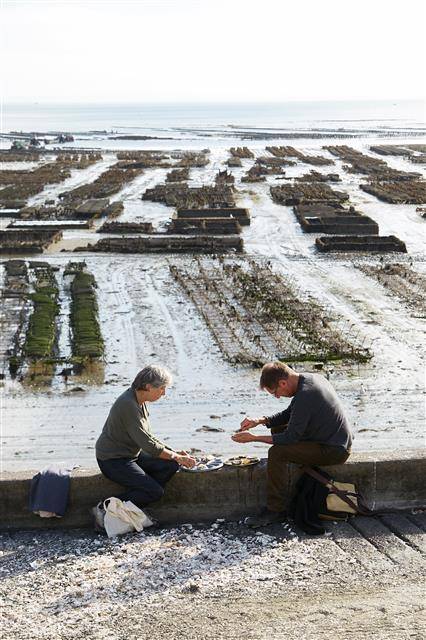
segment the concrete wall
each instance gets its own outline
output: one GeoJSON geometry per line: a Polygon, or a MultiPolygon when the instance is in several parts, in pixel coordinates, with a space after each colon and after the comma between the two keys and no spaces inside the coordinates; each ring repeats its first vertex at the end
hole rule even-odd
{"type": "MultiPolygon", "coordinates": [[[[259,465],[245,468],[224,467],[218,471],[195,474],[180,472],[168,483],[165,497],[150,509],[162,523],[174,523],[210,521],[217,518],[238,519],[245,515],[258,512],[265,505],[266,477],[266,462],[264,459],[259,465]]],[[[327,467],[327,471],[338,480],[355,482],[365,497],[370,507],[377,509],[406,509],[426,506],[426,485],[424,481],[426,466],[426,451],[415,450],[395,453],[388,452],[353,454],[345,465],[327,467]]],[[[30,480],[37,471],[4,473],[0,480],[0,529],[38,528],[55,527],[87,527],[92,525],[90,508],[101,499],[120,492],[120,487],[105,479],[97,469],[79,469],[72,473],[70,501],[66,516],[60,519],[42,519],[28,511],[28,499],[30,480]]],[[[295,483],[300,474],[299,467],[290,464],[286,470],[287,493],[286,502],[290,500],[295,483]]]]}

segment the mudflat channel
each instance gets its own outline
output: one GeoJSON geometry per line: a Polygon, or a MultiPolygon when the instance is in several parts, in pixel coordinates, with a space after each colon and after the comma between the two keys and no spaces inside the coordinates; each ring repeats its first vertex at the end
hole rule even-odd
{"type": "MultiPolygon", "coordinates": [[[[62,238],[38,255],[2,255],[0,286],[5,285],[5,262],[10,259],[39,260],[59,268],[60,275],[69,262],[83,261],[95,280],[99,319],[105,349],[103,359],[78,375],[60,376],[64,364],[56,364],[49,385],[32,384],[18,376],[11,376],[9,368],[10,347],[15,331],[12,306],[4,306],[1,314],[1,394],[2,410],[1,457],[3,470],[34,469],[52,463],[94,466],[94,444],[114,399],[129,385],[137,371],[147,363],[162,363],[172,370],[176,380],[164,399],[150,406],[153,430],[174,448],[197,449],[224,456],[246,452],[264,455],[268,447],[259,444],[237,445],[230,438],[244,415],[270,414],[285,408],[287,400],[277,400],[258,390],[259,366],[228,362],[192,300],[173,277],[169,267],[193,268],[194,255],[186,254],[133,254],[73,252],[111,234],[96,234],[102,221],[96,220],[91,228],[64,230],[62,238]]],[[[424,306],[401,296],[373,275],[374,269],[397,263],[412,271],[420,284],[426,275],[424,252],[425,221],[412,204],[388,204],[358,188],[365,176],[348,172],[343,162],[322,148],[319,141],[292,142],[293,146],[306,155],[320,155],[335,162],[332,166],[315,166],[315,172],[339,174],[340,182],[332,187],[349,194],[349,204],[378,223],[380,235],[395,235],[406,244],[407,254],[320,254],[314,246],[319,234],[303,232],[291,207],[273,203],[269,187],[287,182],[278,175],[267,175],[264,182],[247,183],[241,181],[256,159],[241,159],[241,167],[226,168],[231,142],[212,145],[207,166],[190,169],[188,186],[212,185],[218,172],[227,169],[235,179],[235,205],[249,210],[252,223],[241,230],[245,250],[234,259],[268,261],[272,269],[293,286],[306,300],[314,300],[328,310],[333,325],[343,327],[350,337],[371,351],[372,357],[364,363],[344,361],[294,362],[296,370],[317,370],[330,378],[343,402],[353,426],[356,451],[418,447],[424,444],[424,306]]],[[[161,203],[141,200],[145,190],[165,181],[167,168],[148,168],[109,199],[124,204],[118,222],[151,222],[158,232],[164,231],[175,210],[161,203]]],[[[27,205],[42,205],[47,200],[55,200],[59,194],[91,182],[116,161],[116,152],[102,150],[102,160],[86,169],[74,170],[65,182],[45,186],[43,192],[29,199],[27,205]]],[[[59,274],[59,295],[62,301],[59,319],[59,345],[62,355],[70,353],[69,301],[59,274]]],[[[398,156],[386,156],[386,163],[395,170],[425,173],[423,166],[398,156]]],[[[297,159],[296,165],[285,168],[285,178],[291,181],[314,168],[297,159]]],[[[348,140],[349,145],[375,158],[381,157],[370,150],[371,139],[348,140]]],[[[265,155],[265,143],[247,143],[256,157],[265,155]]],[[[0,217],[1,229],[5,229],[13,218],[0,217]]]]}

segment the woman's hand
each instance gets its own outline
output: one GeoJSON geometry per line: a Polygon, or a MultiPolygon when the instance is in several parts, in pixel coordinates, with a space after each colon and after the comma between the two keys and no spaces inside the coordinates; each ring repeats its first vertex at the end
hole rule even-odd
{"type": "Polygon", "coordinates": [[[196,463],[196,459],[191,456],[187,454],[183,455],[177,455],[175,458],[176,462],[180,465],[187,468],[192,468],[194,467],[196,463]]]}
{"type": "Polygon", "coordinates": [[[257,440],[257,437],[251,434],[246,431],[238,431],[240,432],[236,432],[232,437],[232,440],[239,443],[245,443],[255,441],[257,440]]]}

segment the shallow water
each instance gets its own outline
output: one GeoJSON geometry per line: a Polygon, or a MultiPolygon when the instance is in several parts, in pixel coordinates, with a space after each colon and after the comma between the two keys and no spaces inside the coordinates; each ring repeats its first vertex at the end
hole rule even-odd
{"type": "Polygon", "coordinates": [[[284,103],[226,103],[122,104],[118,103],[102,104],[7,104],[3,104],[3,131],[35,131],[39,132],[60,131],[76,132],[87,137],[87,132],[113,131],[119,134],[137,133],[144,136],[149,131],[164,136],[177,135],[183,130],[188,132],[200,130],[216,134],[224,128],[261,129],[271,131],[278,129],[318,129],[324,132],[344,129],[353,130],[367,130],[374,128],[393,130],[397,126],[409,128],[424,126],[424,105],[420,100],[377,101],[295,101],[284,103]]]}

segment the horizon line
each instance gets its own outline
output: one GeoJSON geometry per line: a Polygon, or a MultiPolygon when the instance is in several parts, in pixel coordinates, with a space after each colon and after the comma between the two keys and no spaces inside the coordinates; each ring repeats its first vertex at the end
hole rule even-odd
{"type": "Polygon", "coordinates": [[[118,105],[204,105],[261,105],[297,103],[327,103],[332,102],[336,103],[355,102],[421,102],[426,104],[426,98],[422,97],[398,98],[377,98],[372,97],[368,98],[343,98],[335,99],[331,98],[325,99],[296,99],[259,101],[257,100],[191,100],[148,100],[142,101],[138,100],[116,101],[107,99],[103,100],[89,101],[61,100],[45,99],[34,101],[16,98],[7,100],[3,98],[1,101],[3,106],[8,105],[53,105],[99,105],[103,104],[118,105]]]}

